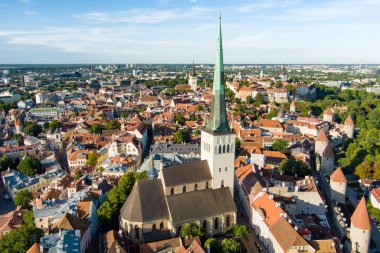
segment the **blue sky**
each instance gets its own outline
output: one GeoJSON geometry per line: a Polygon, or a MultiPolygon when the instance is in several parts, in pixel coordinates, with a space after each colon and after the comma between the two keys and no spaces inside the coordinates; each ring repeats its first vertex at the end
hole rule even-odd
{"type": "Polygon", "coordinates": [[[228,63],[380,63],[380,0],[250,0],[213,0],[75,0],[0,0],[0,63],[191,63],[194,57],[196,63],[213,63],[215,52],[219,12],[223,13],[223,26],[224,60],[228,63]]]}

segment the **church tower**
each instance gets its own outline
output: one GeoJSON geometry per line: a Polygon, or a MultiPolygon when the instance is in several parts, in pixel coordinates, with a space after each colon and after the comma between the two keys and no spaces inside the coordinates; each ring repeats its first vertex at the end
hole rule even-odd
{"type": "Polygon", "coordinates": [[[219,19],[219,30],[217,42],[216,56],[212,94],[210,117],[207,124],[201,131],[201,160],[207,160],[209,168],[213,178],[212,181],[212,188],[215,189],[223,187],[229,187],[233,196],[234,184],[235,132],[230,127],[228,123],[225,98],[224,75],[223,53],[222,44],[221,16],[219,19]]]}
{"type": "Polygon", "coordinates": [[[188,80],[188,85],[190,85],[192,90],[195,91],[197,90],[197,75],[195,69],[194,61],[193,59],[193,63],[191,72],[189,73],[188,80]]]}
{"type": "Polygon", "coordinates": [[[344,124],[344,132],[346,133],[347,137],[352,138],[354,137],[354,122],[350,114],[345,121],[344,124]]]}
{"type": "Polygon", "coordinates": [[[286,82],[287,80],[287,76],[285,72],[285,66],[283,65],[281,65],[281,74],[278,76],[280,77],[282,82],[286,82]]]}

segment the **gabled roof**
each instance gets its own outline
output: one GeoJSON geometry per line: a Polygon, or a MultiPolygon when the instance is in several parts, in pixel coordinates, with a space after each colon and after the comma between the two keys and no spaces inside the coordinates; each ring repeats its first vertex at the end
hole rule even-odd
{"type": "Polygon", "coordinates": [[[352,225],[355,226],[357,228],[364,230],[371,230],[371,223],[368,212],[366,204],[365,197],[363,196],[351,217],[351,227],[352,225]]]}
{"type": "Polygon", "coordinates": [[[136,181],[136,182],[132,189],[131,193],[125,202],[120,212],[122,218],[130,221],[141,222],[145,222],[155,220],[162,218],[165,219],[169,217],[169,215],[166,203],[161,179],[150,180],[148,179],[141,179],[136,181]]]}
{"type": "Polygon", "coordinates": [[[345,125],[354,126],[354,123],[352,118],[350,114],[345,121],[344,125],[345,123],[345,125]]]}
{"type": "Polygon", "coordinates": [[[282,217],[276,221],[270,228],[270,230],[276,240],[284,251],[285,252],[287,252],[291,247],[300,246],[310,246],[304,238],[292,227],[284,217],[282,217]]]}
{"type": "Polygon", "coordinates": [[[335,155],[333,150],[330,144],[328,144],[324,150],[323,152],[323,156],[326,157],[334,157],[335,155]]]}
{"type": "Polygon", "coordinates": [[[347,180],[341,168],[339,167],[331,174],[330,179],[332,182],[347,183],[347,180]]]}
{"type": "Polygon", "coordinates": [[[212,177],[208,164],[207,160],[199,160],[191,162],[175,165],[167,167],[162,170],[163,177],[166,187],[170,186],[181,185],[191,183],[207,181],[212,179],[212,177]]]}
{"type": "Polygon", "coordinates": [[[167,203],[170,211],[173,224],[177,224],[185,222],[191,222],[195,220],[203,219],[205,217],[215,216],[223,213],[236,211],[236,207],[234,202],[229,188],[224,186],[223,188],[213,189],[207,188],[209,189],[200,190],[173,195],[167,197],[167,203]]]}
{"type": "Polygon", "coordinates": [[[324,142],[329,142],[329,140],[324,130],[322,129],[321,129],[318,134],[316,138],[315,137],[315,141],[324,142]]]}

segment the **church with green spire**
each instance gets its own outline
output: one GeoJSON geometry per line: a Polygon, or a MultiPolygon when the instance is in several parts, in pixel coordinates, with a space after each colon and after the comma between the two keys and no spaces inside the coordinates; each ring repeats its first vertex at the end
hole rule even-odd
{"type": "Polygon", "coordinates": [[[212,91],[212,96],[210,108],[210,115],[207,124],[203,126],[201,133],[201,160],[207,160],[211,173],[213,176],[213,188],[224,187],[229,187],[233,195],[234,181],[234,172],[235,134],[233,128],[233,122],[231,122],[231,127],[228,121],[226,109],[225,88],[222,36],[221,16],[219,19],[219,26],[217,40],[216,55],[214,71],[214,77],[212,91]]]}
{"type": "Polygon", "coordinates": [[[197,75],[195,70],[194,59],[193,60],[192,69],[189,73],[188,78],[188,85],[192,87],[190,88],[194,91],[196,91],[198,87],[198,80],[197,75]]]}

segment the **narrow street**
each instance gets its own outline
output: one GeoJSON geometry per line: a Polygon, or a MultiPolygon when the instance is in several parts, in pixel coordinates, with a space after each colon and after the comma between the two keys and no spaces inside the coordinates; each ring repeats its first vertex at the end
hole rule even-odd
{"type": "Polygon", "coordinates": [[[242,239],[243,242],[249,253],[266,253],[266,251],[264,247],[254,233],[252,228],[249,222],[249,218],[248,217],[245,213],[240,201],[235,198],[235,204],[237,208],[237,223],[241,225],[245,225],[249,227],[248,240],[242,239]],[[260,245],[262,246],[258,246],[263,250],[261,250],[255,245],[260,245]]]}

